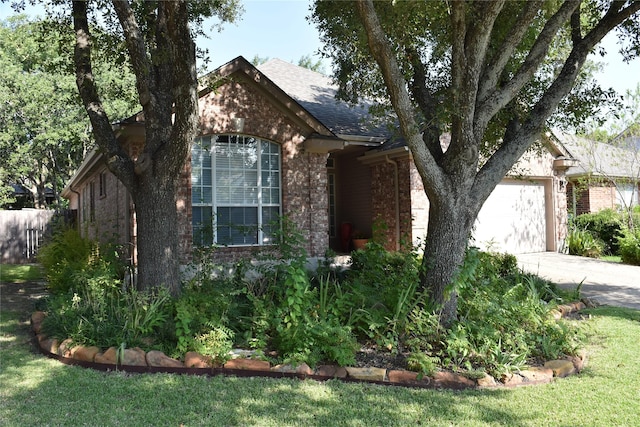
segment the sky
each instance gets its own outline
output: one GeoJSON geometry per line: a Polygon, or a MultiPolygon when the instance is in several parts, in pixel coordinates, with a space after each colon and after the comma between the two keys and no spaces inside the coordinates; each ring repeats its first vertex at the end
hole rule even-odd
{"type": "MultiPolygon", "coordinates": [[[[309,23],[306,18],[309,14],[310,0],[243,0],[245,12],[236,24],[226,24],[221,32],[211,30],[209,24],[204,27],[211,39],[198,39],[199,46],[208,48],[210,60],[208,70],[213,69],[241,55],[250,61],[257,55],[262,58],[276,58],[295,63],[303,56],[311,56],[315,61],[322,58],[317,54],[321,46],[319,35],[313,24],[309,23]]],[[[615,34],[610,34],[603,42],[609,54],[604,58],[594,56],[591,58],[605,64],[603,71],[596,76],[604,88],[612,87],[621,94],[628,89],[634,89],[640,82],[640,59],[636,59],[628,64],[624,63],[617,51],[615,34]]],[[[9,3],[0,3],[0,18],[3,19],[12,14],[9,3]]],[[[325,59],[323,63],[326,74],[331,72],[331,64],[325,59]]],[[[26,13],[35,14],[32,9],[28,9],[26,13]]]]}

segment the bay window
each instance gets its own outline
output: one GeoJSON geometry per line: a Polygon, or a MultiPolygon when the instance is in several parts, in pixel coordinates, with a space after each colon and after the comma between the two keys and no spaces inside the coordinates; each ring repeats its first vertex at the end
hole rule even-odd
{"type": "Polygon", "coordinates": [[[197,138],[194,142],[192,150],[192,221],[194,244],[207,246],[213,244],[229,246],[263,245],[274,243],[274,233],[280,213],[281,200],[280,153],[280,146],[272,142],[253,137],[240,135],[214,135],[197,138]]]}

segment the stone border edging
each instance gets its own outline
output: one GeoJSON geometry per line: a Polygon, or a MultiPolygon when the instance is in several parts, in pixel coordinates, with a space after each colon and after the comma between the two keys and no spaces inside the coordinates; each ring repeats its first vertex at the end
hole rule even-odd
{"type": "MultiPolygon", "coordinates": [[[[430,389],[452,389],[456,390],[494,388],[508,388],[551,383],[555,378],[561,378],[581,372],[587,361],[587,354],[583,352],[576,356],[570,356],[564,359],[547,361],[544,366],[532,367],[504,377],[498,380],[487,374],[482,378],[474,380],[450,371],[439,371],[430,376],[421,377],[418,372],[370,367],[363,368],[353,367],[340,367],[332,365],[321,365],[314,370],[304,363],[295,367],[291,365],[280,365],[272,366],[269,362],[257,359],[241,358],[232,359],[220,367],[212,365],[210,358],[194,352],[185,353],[185,362],[171,358],[159,351],[153,350],[146,352],[139,348],[125,349],[119,362],[116,348],[112,347],[104,351],[97,347],[71,347],[71,339],[61,341],[49,338],[41,333],[41,324],[46,314],[38,311],[31,315],[31,326],[41,353],[66,365],[74,365],[101,371],[122,371],[130,373],[169,373],[191,375],[284,378],[311,379],[318,381],[325,381],[335,379],[346,382],[361,382],[375,384],[430,389]]],[[[583,301],[559,306],[550,314],[557,319],[586,308],[583,301]]]]}

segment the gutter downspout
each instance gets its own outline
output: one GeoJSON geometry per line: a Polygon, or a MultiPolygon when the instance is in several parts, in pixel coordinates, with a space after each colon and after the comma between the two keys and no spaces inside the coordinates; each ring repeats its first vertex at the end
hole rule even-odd
{"type": "Polygon", "coordinates": [[[387,163],[393,165],[394,169],[394,187],[395,209],[395,250],[398,251],[400,250],[400,216],[399,193],[398,166],[397,162],[390,159],[388,155],[384,157],[387,163]]]}

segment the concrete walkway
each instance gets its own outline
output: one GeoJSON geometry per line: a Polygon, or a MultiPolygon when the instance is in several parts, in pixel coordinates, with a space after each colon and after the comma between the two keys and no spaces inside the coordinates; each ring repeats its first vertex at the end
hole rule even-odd
{"type": "Polygon", "coordinates": [[[517,255],[519,267],[528,272],[536,274],[559,285],[563,288],[574,289],[582,281],[582,296],[592,299],[601,304],[640,309],[640,266],[631,266],[594,259],[567,255],[551,252],[522,254],[517,255]]]}

